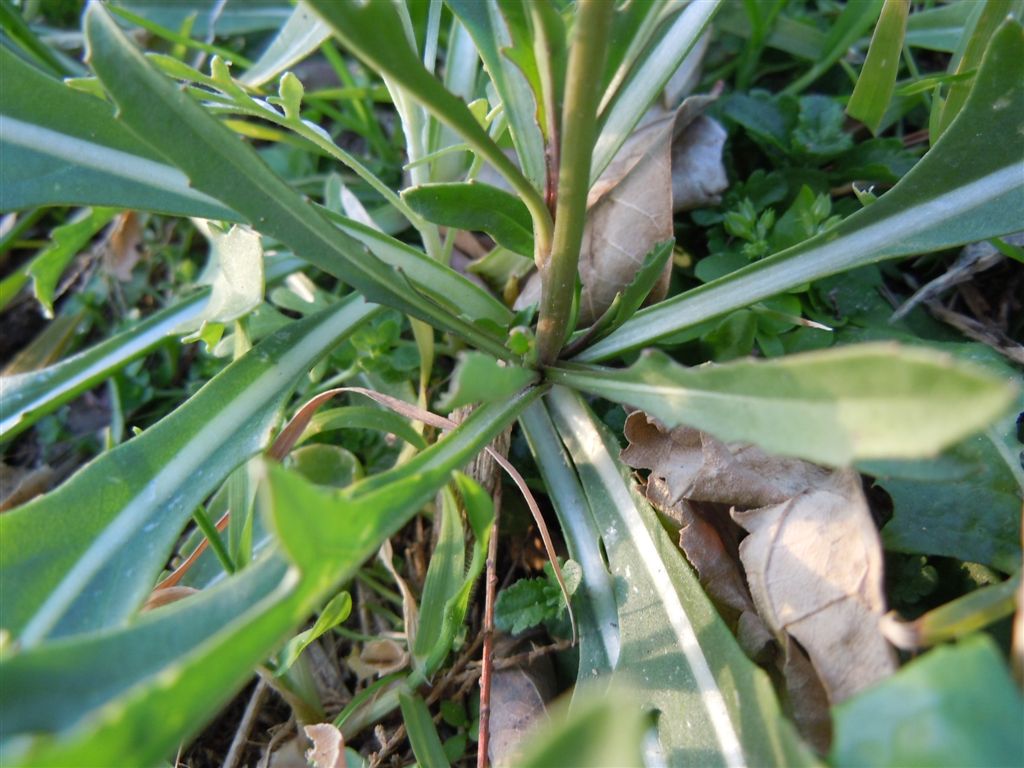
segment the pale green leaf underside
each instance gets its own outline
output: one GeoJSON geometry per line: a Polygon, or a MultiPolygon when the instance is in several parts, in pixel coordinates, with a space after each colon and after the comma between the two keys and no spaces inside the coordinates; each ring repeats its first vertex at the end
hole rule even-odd
{"type": "Polygon", "coordinates": [[[1016,388],[979,368],[930,350],[882,344],[864,344],[764,361],[749,360],[692,368],[681,367],[659,352],[649,352],[630,368],[622,370],[574,368],[551,370],[551,380],[642,409],[670,428],[683,424],[710,432],[723,441],[753,442],[770,452],[795,456],[840,467],[858,459],[927,456],[986,426],[1010,405],[1016,388]]]}
{"type": "Polygon", "coordinates": [[[872,205],[852,215],[835,228],[769,258],[645,310],[576,357],[580,361],[599,361],[653,342],[665,336],[826,276],[885,259],[935,251],[1020,230],[1024,198],[1024,178],[1019,161],[1024,155],[1024,32],[1019,24],[1009,22],[995,35],[966,106],[932,150],[893,188],[872,205]]]}

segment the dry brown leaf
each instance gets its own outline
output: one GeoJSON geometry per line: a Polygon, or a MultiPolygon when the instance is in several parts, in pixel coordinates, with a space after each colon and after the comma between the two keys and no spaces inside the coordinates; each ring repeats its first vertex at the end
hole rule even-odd
{"type": "Polygon", "coordinates": [[[294,737],[287,740],[272,752],[268,759],[265,754],[258,765],[270,768],[309,768],[309,763],[304,754],[304,746],[300,742],[299,737],[294,737]]]}
{"type": "Polygon", "coordinates": [[[528,744],[525,738],[538,722],[547,719],[545,684],[530,669],[516,668],[495,671],[491,680],[491,694],[490,735],[488,747],[488,756],[492,765],[500,767],[515,765],[522,749],[528,744]]]}
{"type": "MultiPolygon", "coordinates": [[[[695,120],[714,97],[698,96],[689,98],[675,111],[663,114],[656,109],[624,144],[589,192],[587,221],[581,247],[579,267],[582,285],[580,320],[583,325],[593,323],[632,280],[647,253],[658,243],[673,238],[672,211],[712,202],[727,184],[721,158],[724,130],[719,142],[715,129],[722,131],[713,121],[701,121],[700,127],[695,127],[695,120]],[[673,205],[673,196],[677,186],[680,199],[673,205]],[[681,164],[677,174],[675,162],[681,164]]],[[[651,300],[657,300],[665,295],[671,268],[670,263],[652,293],[651,300]]]]}
{"type": "Polygon", "coordinates": [[[751,534],[740,544],[740,554],[746,568],[748,582],[760,615],[779,637],[784,631],[801,643],[818,673],[834,705],[896,671],[895,653],[880,631],[879,622],[885,610],[882,575],[882,546],[864,495],[859,475],[851,469],[832,471],[820,482],[788,501],[744,512],[734,511],[733,518],[751,534]]]}
{"type": "Polygon", "coordinates": [[[722,194],[728,186],[728,179],[721,159],[727,134],[724,128],[713,119],[700,115],[691,122],[673,142],[671,154],[673,211],[678,212],[718,204],[722,194]]]}
{"type": "MultiPolygon", "coordinates": [[[[884,611],[881,542],[862,489],[859,475],[853,470],[829,470],[804,461],[768,455],[756,447],[743,444],[725,444],[698,430],[683,427],[668,431],[641,412],[632,412],[626,422],[626,435],[630,442],[622,457],[631,466],[652,469],[651,476],[665,484],[657,503],[674,505],[681,500],[732,506],[732,518],[750,534],[738,545],[748,584],[757,612],[785,649],[791,635],[805,649],[834,705],[895,670],[894,652],[880,631],[879,623],[884,611]]],[[[693,532],[707,548],[707,540],[695,527],[693,532]]],[[[711,561],[713,552],[703,558],[711,561]]]]}
{"type": "Polygon", "coordinates": [[[352,653],[347,660],[348,667],[361,679],[367,679],[377,676],[383,676],[402,669],[408,664],[409,658],[408,653],[403,646],[391,639],[379,639],[365,643],[361,651],[357,655],[354,648],[352,653]]]}
{"type": "Polygon", "coordinates": [[[304,726],[304,732],[313,744],[313,748],[306,751],[305,756],[306,760],[317,768],[345,768],[346,764],[344,749],[344,739],[340,730],[330,722],[304,726]]]}
{"type": "Polygon", "coordinates": [[[133,211],[127,211],[117,215],[107,237],[103,249],[103,265],[107,272],[123,283],[131,280],[133,269],[140,259],[142,251],[142,231],[140,215],[133,211]]]}

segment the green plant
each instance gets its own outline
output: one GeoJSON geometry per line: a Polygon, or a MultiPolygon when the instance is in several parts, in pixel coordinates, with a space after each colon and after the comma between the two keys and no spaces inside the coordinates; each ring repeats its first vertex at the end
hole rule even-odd
{"type": "MultiPolygon", "coordinates": [[[[588,222],[588,195],[723,4],[464,2],[413,4],[311,0],[296,7],[265,58],[235,77],[243,58],[177,31],[115,5],[89,4],[82,21],[92,77],[63,84],[3,46],[3,73],[4,209],[59,205],[138,209],[223,223],[200,223],[216,260],[199,289],[73,357],[3,380],[3,439],[8,440],[171,337],[191,334],[234,359],[170,414],[94,459],[60,487],[0,517],[3,760],[34,765],[156,764],[202,727],[259,666],[271,674],[304,720],[323,717],[305,679],[301,650],[338,617],[295,639],[296,629],[325,606],[347,615],[338,595],[382,546],[440,492],[437,541],[415,617],[401,597],[411,662],[345,708],[335,721],[346,735],[400,708],[420,763],[443,760],[443,749],[418,688],[436,675],[456,645],[495,525],[491,496],[460,470],[514,422],[522,427],[582,580],[572,602],[579,627],[579,694],[612,681],[658,712],[660,747],[673,765],[696,753],[704,764],[814,763],[780,708],[767,676],[745,656],[621,462],[618,442],[591,409],[605,401],[641,408],[669,427],[682,425],[834,467],[930,456],[996,423],[989,450],[1007,457],[1000,437],[1016,386],[977,362],[915,344],[852,344],[764,361],[685,367],[654,347],[679,345],[693,329],[743,309],[800,311],[784,295],[848,270],[1008,234],[1018,228],[1024,195],[1019,159],[1024,151],[1024,32],[1014,20],[991,28],[963,54],[977,65],[969,85],[955,80],[938,118],[942,138],[876,201],[837,220],[824,190],[796,185],[783,212],[739,198],[718,219],[744,262],[641,310],[672,254],[663,237],[651,237],[589,329],[577,323],[588,282],[578,267],[588,222]],[[359,126],[385,161],[392,148],[371,113],[376,81],[357,84],[342,60],[339,73],[352,98],[343,114],[285,69],[313,49],[341,61],[330,35],[380,79],[401,125],[411,185],[400,194],[314,120],[325,116],[359,126]],[[456,228],[486,232],[511,253],[533,257],[542,281],[536,323],[449,266],[456,228]],[[446,401],[478,405],[465,422],[440,437],[365,405],[314,414],[321,393],[351,381],[418,406],[420,420],[448,359],[457,359],[446,401]],[[216,541],[197,595],[150,613],[139,613],[192,518],[216,541]],[[368,441],[360,458],[331,451],[281,465],[270,450],[340,426],[375,429],[402,438],[404,448],[368,441]],[[212,55],[207,73],[172,53],[143,55],[125,35],[114,15],[212,55]],[[344,463],[354,480],[341,489],[314,484],[323,462],[344,463]],[[311,155],[346,173],[304,185],[311,155]],[[449,24],[444,82],[436,76],[442,20],[449,24]],[[262,156],[236,134],[275,142],[262,156]],[[280,430],[284,413],[298,413],[296,434],[280,430]],[[476,181],[487,165],[506,189],[476,181]],[[279,76],[277,96],[265,97],[259,86],[279,76]],[[474,536],[469,564],[461,507],[474,536]],[[225,542],[213,526],[230,509],[225,542]],[[417,247],[393,237],[410,228],[417,247]],[[264,301],[266,284],[287,281],[264,301]]],[[[779,127],[785,161],[827,166],[852,152],[835,101],[786,95],[799,111],[763,99],[758,109],[798,115],[797,125],[779,127]]],[[[880,3],[849,4],[821,59],[788,92],[800,93],[871,27],[880,3]]],[[[26,27],[10,37],[38,61],[47,49],[26,27]]],[[[750,129],[757,122],[737,99],[722,111],[750,129]]],[[[993,674],[987,646],[967,648],[993,674]]],[[[758,325],[763,347],[782,331],[758,325]]],[[[856,755],[845,729],[836,750],[856,755]]],[[[554,738],[550,755],[574,752],[554,738]]],[[[844,723],[864,716],[851,705],[844,723]]]]}

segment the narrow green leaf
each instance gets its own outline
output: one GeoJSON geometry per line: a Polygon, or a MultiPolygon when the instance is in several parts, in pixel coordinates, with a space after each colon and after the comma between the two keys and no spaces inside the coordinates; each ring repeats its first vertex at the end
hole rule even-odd
{"type": "Polygon", "coordinates": [[[910,15],[907,26],[906,43],[909,46],[948,53],[953,53],[956,49],[975,4],[967,2],[957,2],[920,10],[910,15]]]}
{"type": "Polygon", "coordinates": [[[44,639],[118,624],[133,614],[153,583],[191,512],[241,462],[258,451],[267,441],[281,402],[297,381],[323,355],[379,308],[354,296],[311,318],[295,322],[268,338],[222,372],[180,408],[136,438],[100,456],[56,490],[0,517],[0,555],[4,560],[5,582],[19,587],[2,605],[2,624],[18,637],[23,647],[32,647],[44,639]]]}
{"type": "Polygon", "coordinates": [[[304,4],[298,3],[287,20],[279,30],[265,50],[241,78],[241,82],[250,86],[259,86],[269,81],[313,52],[330,36],[330,29],[322,22],[304,4]]]}
{"type": "Polygon", "coordinates": [[[863,123],[876,135],[893,94],[897,78],[910,4],[909,0],[885,0],[879,20],[874,31],[867,56],[856,85],[847,105],[847,114],[863,123]]]}
{"type": "Polygon", "coordinates": [[[0,699],[0,715],[5,725],[5,739],[28,733],[56,733],[73,729],[81,724],[88,713],[127,693],[133,686],[186,656],[209,637],[230,624],[275,590],[286,573],[286,564],[281,557],[264,559],[238,576],[208,590],[142,616],[126,627],[57,640],[12,655],[0,664],[6,695],[0,699]]]}
{"type": "Polygon", "coordinates": [[[598,679],[610,675],[620,652],[619,619],[612,577],[608,571],[600,541],[600,532],[573,464],[545,407],[538,405],[530,408],[521,418],[521,424],[552,502],[571,557],[582,566],[582,585],[573,596],[573,608],[579,629],[579,649],[578,682],[594,683],[598,679]]]}
{"type": "MultiPolygon", "coordinates": [[[[951,74],[962,74],[978,69],[996,31],[1012,13],[1016,0],[984,0],[976,16],[972,16],[974,23],[965,25],[963,36],[958,44],[957,53],[951,63],[951,74]]],[[[945,99],[935,102],[933,108],[941,111],[936,121],[936,128],[931,133],[930,139],[934,143],[942,135],[963,108],[972,91],[972,82],[968,79],[953,82],[945,99]]]]}
{"type": "Polygon", "coordinates": [[[10,0],[0,0],[0,22],[5,33],[5,37],[9,36],[18,46],[38,63],[50,71],[48,73],[58,78],[72,74],[67,65],[55,54],[53,50],[41,41],[32,30],[23,17],[21,9],[14,6],[10,0]]]}
{"type": "Polygon", "coordinates": [[[600,127],[591,162],[590,181],[595,182],[627,139],[683,60],[700,38],[722,5],[722,0],[689,3],[667,27],[650,49],[641,55],[633,67],[630,75],[617,89],[615,96],[603,106],[599,117],[600,127]]]}
{"type": "Polygon", "coordinates": [[[709,601],[694,574],[652,510],[633,485],[629,470],[615,458],[621,448],[575,393],[555,387],[546,401],[559,433],[571,457],[615,580],[621,648],[614,660],[615,670],[609,684],[643,708],[658,711],[657,730],[665,764],[686,764],[691,756],[699,753],[701,765],[811,765],[813,759],[782,714],[766,674],[745,656],[709,601]]]}
{"type": "Polygon", "coordinates": [[[1024,121],[1024,32],[1019,24],[1008,21],[994,37],[965,108],[930,152],[893,188],[868,207],[850,216],[836,227],[778,254],[639,313],[616,331],[578,355],[577,360],[597,361],[649,343],[662,337],[825,276],[886,259],[939,250],[1016,231],[1020,228],[1020,211],[1024,209],[1024,176],[1020,173],[1019,158],[1024,156],[1024,134],[1018,129],[1024,121]]]}
{"type": "Polygon", "coordinates": [[[499,244],[519,254],[532,257],[534,250],[532,223],[529,211],[518,198],[498,188],[486,184],[471,182],[467,183],[446,183],[426,184],[404,190],[401,195],[414,211],[433,223],[470,231],[483,231],[489,235],[499,244]]]}
{"type": "Polygon", "coordinates": [[[1008,407],[1015,394],[1014,386],[978,368],[930,350],[881,344],[863,344],[765,361],[744,361],[693,368],[682,367],[660,352],[648,352],[636,364],[625,370],[570,368],[549,370],[549,379],[640,408],[671,428],[684,424],[712,433],[721,440],[756,443],[769,452],[795,456],[840,467],[860,458],[930,456],[953,442],[985,427],[1008,407]]]}
{"type": "Polygon", "coordinates": [[[491,356],[477,352],[461,352],[450,387],[437,407],[446,413],[462,406],[482,402],[493,402],[509,397],[537,380],[537,373],[529,369],[503,364],[491,356]]]}
{"type": "Polygon", "coordinates": [[[346,620],[351,613],[352,605],[351,595],[346,591],[338,594],[324,607],[313,627],[300,633],[290,640],[279,655],[280,660],[275,668],[275,672],[279,677],[290,668],[309,645],[321,636],[346,620]]]}
{"type": "Polygon", "coordinates": [[[501,357],[506,354],[502,344],[469,323],[455,318],[396,276],[395,271],[372,256],[364,245],[336,229],[324,216],[267,167],[254,152],[150,64],[126,38],[101,4],[92,4],[86,9],[85,26],[90,48],[90,63],[119,106],[119,116],[127,125],[185,172],[193,185],[216,198],[229,201],[256,230],[289,245],[296,254],[361,291],[369,300],[381,302],[460,334],[501,357]]]}
{"type": "Polygon", "coordinates": [[[425,69],[405,38],[397,9],[388,2],[339,3],[328,0],[309,0],[310,5],[332,28],[335,34],[350,49],[380,72],[392,77],[430,111],[435,118],[460,133],[473,149],[494,166],[509,182],[530,210],[534,220],[535,234],[542,242],[549,238],[550,217],[542,199],[533,185],[504,154],[468,109],[466,103],[446,90],[438,80],[425,69]]]}
{"type": "Polygon", "coordinates": [[[67,223],[57,227],[51,232],[50,243],[29,263],[24,273],[32,278],[36,297],[48,317],[53,317],[54,294],[61,276],[69,263],[90,241],[94,235],[114,217],[116,211],[112,209],[97,208],[83,210],[67,223]]]}
{"type": "Polygon", "coordinates": [[[334,213],[327,212],[328,216],[343,232],[364,245],[381,261],[399,270],[436,302],[453,310],[453,314],[464,315],[471,320],[488,320],[507,327],[513,316],[508,308],[487,291],[447,266],[426,256],[423,252],[371,227],[334,213]]]}
{"type": "Polygon", "coordinates": [[[0,106],[0,145],[5,159],[0,167],[4,210],[19,210],[41,205],[94,205],[155,211],[162,213],[237,221],[239,216],[212,197],[190,187],[187,177],[113,119],[110,106],[101,100],[72,89],[38,71],[5,48],[0,48],[0,68],[4,73],[4,97],[0,106]]]}
{"type": "Polygon", "coordinates": [[[458,591],[464,577],[465,539],[461,517],[455,498],[450,488],[444,488],[441,494],[441,505],[435,516],[435,530],[439,531],[424,582],[420,604],[420,621],[412,651],[418,665],[422,670],[425,661],[434,651],[435,647],[447,641],[444,652],[450,647],[451,638],[444,638],[442,634],[445,605],[458,591]]]}
{"type": "Polygon", "coordinates": [[[967,765],[1020,765],[1024,759],[1020,725],[1024,720],[1024,701],[993,641],[987,635],[977,635],[959,644],[938,648],[912,661],[887,680],[834,708],[835,732],[830,763],[838,768],[866,765],[885,766],[927,765],[952,768],[967,765]]]}
{"type": "MultiPolygon", "coordinates": [[[[88,349],[51,366],[25,373],[3,377],[3,411],[0,417],[0,442],[10,440],[44,416],[96,384],[106,379],[133,359],[145,354],[176,333],[177,329],[197,317],[209,297],[209,289],[204,289],[198,293],[150,316],[136,325],[88,349]]],[[[297,259],[282,256],[268,265],[267,276],[270,281],[283,277],[302,265],[297,259]]]]}
{"type": "Polygon", "coordinates": [[[824,43],[822,54],[802,76],[787,86],[783,92],[789,94],[799,94],[831,68],[840,58],[844,56],[852,45],[865,34],[879,16],[883,0],[861,0],[845,5],[830,27],[824,43]]]}
{"type": "MultiPolygon", "coordinates": [[[[486,70],[504,106],[514,144],[525,175],[536,189],[544,189],[546,176],[542,117],[543,101],[522,70],[508,55],[516,50],[503,9],[497,0],[448,0],[447,5],[470,34],[486,70]]],[[[531,49],[526,58],[533,58],[531,49]]]]}
{"type": "Polygon", "coordinates": [[[450,765],[427,705],[419,695],[403,692],[399,692],[399,701],[405,726],[417,763],[422,768],[446,768],[450,765]]]}

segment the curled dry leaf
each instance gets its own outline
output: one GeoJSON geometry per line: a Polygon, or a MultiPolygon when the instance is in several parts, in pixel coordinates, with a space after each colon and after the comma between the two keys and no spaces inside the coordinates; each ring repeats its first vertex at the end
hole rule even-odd
{"type": "Polygon", "coordinates": [[[102,248],[103,264],[106,272],[122,282],[131,281],[132,271],[142,256],[143,236],[140,215],[133,211],[126,211],[118,214],[108,233],[102,248]]]}
{"type": "Polygon", "coordinates": [[[817,744],[822,744],[821,729],[827,726],[827,704],[839,702],[895,670],[895,657],[879,626],[884,609],[881,542],[864,496],[859,475],[851,470],[830,470],[796,459],[772,456],[749,444],[725,444],[698,430],[682,427],[669,431],[642,412],[633,412],[626,421],[627,446],[622,457],[630,466],[652,470],[646,489],[649,500],[682,525],[681,545],[712,597],[731,614],[743,648],[755,658],[764,657],[764,626],[772,633],[781,651],[777,662],[785,676],[796,719],[817,744]],[[749,534],[737,543],[739,531],[729,526],[730,517],[749,534]],[[823,685],[829,702],[819,695],[823,685]]]}
{"type": "MultiPolygon", "coordinates": [[[[580,309],[580,325],[590,325],[609,307],[617,294],[630,284],[647,255],[656,244],[673,238],[673,212],[717,203],[729,183],[721,159],[726,133],[715,121],[700,115],[716,96],[694,96],[686,99],[678,109],[667,113],[656,106],[622,147],[589,191],[587,220],[580,252],[579,271],[583,288],[580,309]]],[[[535,272],[524,286],[515,305],[518,310],[539,300],[540,282],[535,272]]],[[[670,261],[648,300],[657,301],[665,296],[671,271],[670,261]]]]}
{"type": "Polygon", "coordinates": [[[313,744],[313,748],[306,751],[305,756],[307,761],[317,768],[345,768],[346,762],[344,751],[344,739],[340,730],[330,722],[304,726],[304,732],[313,744]]]}
{"type": "Polygon", "coordinates": [[[391,639],[378,639],[366,643],[357,655],[354,650],[347,660],[348,667],[362,680],[370,679],[375,676],[383,676],[403,669],[409,663],[409,655],[403,646],[391,639]]]}

